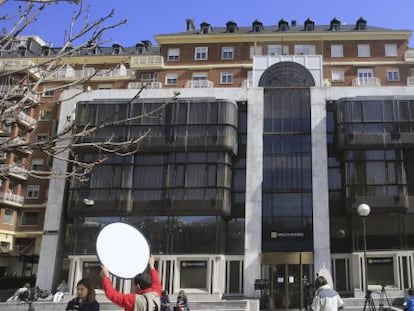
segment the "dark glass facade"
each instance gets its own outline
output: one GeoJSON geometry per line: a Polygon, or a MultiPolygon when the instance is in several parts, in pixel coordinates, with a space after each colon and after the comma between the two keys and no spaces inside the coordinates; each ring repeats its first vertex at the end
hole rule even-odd
{"type": "Polygon", "coordinates": [[[367,248],[373,250],[412,249],[414,234],[411,224],[414,218],[413,199],[413,177],[414,99],[395,97],[359,97],[342,99],[328,104],[327,128],[328,132],[329,182],[331,230],[331,248],[333,252],[363,251],[361,220],[355,210],[360,203],[368,203],[372,211],[366,222],[367,228],[367,248]]]}
{"type": "Polygon", "coordinates": [[[312,182],[310,110],[310,90],[305,88],[297,89],[265,89],[264,108],[263,161],[262,207],[263,227],[262,247],[264,252],[313,251],[312,206],[312,182]]]}
{"type": "Polygon", "coordinates": [[[69,193],[67,237],[68,254],[95,254],[95,249],[90,241],[95,239],[103,225],[117,221],[130,223],[141,231],[151,244],[151,250],[156,254],[212,254],[217,253],[242,254],[244,249],[244,198],[245,188],[246,106],[242,103],[211,99],[190,99],[171,101],[150,100],[129,102],[113,100],[104,100],[79,103],[77,107],[77,130],[99,128],[90,135],[79,137],[74,152],[76,160],[89,163],[106,157],[103,163],[95,167],[86,181],[75,181],[71,183],[69,193]],[[90,143],[99,144],[100,149],[118,148],[129,155],[121,156],[93,148],[90,143]],[[106,143],[110,137],[112,142],[131,142],[123,146],[106,143]],[[92,200],[94,205],[85,205],[84,199],[92,200]],[[101,124],[113,123],[101,129],[101,124]]]}

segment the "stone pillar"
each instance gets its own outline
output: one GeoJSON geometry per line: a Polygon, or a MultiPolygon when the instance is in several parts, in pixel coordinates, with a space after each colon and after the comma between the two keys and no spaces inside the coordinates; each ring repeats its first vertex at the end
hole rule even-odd
{"type": "Polygon", "coordinates": [[[247,131],[247,144],[246,167],[246,191],[245,214],[245,244],[244,267],[244,294],[246,298],[258,298],[260,293],[254,289],[254,281],[261,277],[262,213],[262,196],[263,162],[263,104],[264,94],[262,88],[248,88],[247,131]]]}
{"type": "Polygon", "coordinates": [[[313,224],[314,246],[314,262],[315,274],[324,266],[331,272],[330,234],[329,215],[328,171],[327,146],[326,123],[326,114],[325,91],[319,88],[311,88],[311,127],[312,149],[312,178],[313,200],[313,224]]]}
{"type": "MultiPolygon", "coordinates": [[[[58,177],[51,178],[49,185],[48,198],[44,222],[43,234],[40,253],[36,285],[45,290],[52,291],[59,282],[59,275],[62,265],[62,254],[64,238],[63,213],[65,205],[64,199],[65,197],[66,177],[58,177]]],[[[67,116],[72,117],[75,106],[75,99],[68,101],[63,101],[60,105],[60,111],[58,127],[58,133],[62,131],[67,124],[67,116]]],[[[52,172],[57,173],[62,172],[62,176],[67,172],[67,161],[59,160],[68,158],[69,151],[66,150],[59,154],[59,159],[53,158],[52,172]]],[[[63,139],[56,144],[63,147],[67,145],[69,140],[63,139]]],[[[69,133],[62,138],[69,138],[69,133]]]]}

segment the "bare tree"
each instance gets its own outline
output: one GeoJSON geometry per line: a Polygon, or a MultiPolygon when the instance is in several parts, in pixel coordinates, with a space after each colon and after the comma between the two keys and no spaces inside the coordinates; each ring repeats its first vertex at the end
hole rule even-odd
{"type": "MultiPolygon", "coordinates": [[[[71,171],[67,172],[56,172],[33,169],[28,171],[29,175],[37,178],[46,179],[57,176],[84,179],[95,166],[106,160],[105,156],[90,163],[77,161],[74,157],[65,158],[60,156],[63,151],[74,146],[81,146],[80,138],[84,136],[90,136],[103,127],[115,125],[131,121],[131,118],[113,122],[113,116],[109,116],[98,125],[87,126],[79,132],[72,134],[74,127],[73,117],[59,122],[67,122],[62,130],[40,141],[28,140],[30,133],[36,129],[36,123],[30,116],[41,104],[41,97],[46,90],[45,86],[63,71],[67,70],[71,59],[82,51],[92,51],[98,48],[103,41],[104,34],[109,30],[125,24],[126,20],[112,22],[114,15],[113,10],[104,16],[91,21],[88,14],[89,8],[84,6],[82,0],[0,0],[0,9],[12,4],[20,3],[16,11],[0,15],[0,21],[11,26],[2,28],[0,35],[0,52],[4,55],[0,59],[0,129],[6,137],[0,138],[0,154],[4,154],[21,149],[37,150],[50,157],[70,162],[71,171]],[[16,60],[15,53],[24,53],[27,47],[16,45],[23,32],[31,25],[36,22],[37,18],[50,7],[62,4],[64,2],[73,5],[74,12],[62,46],[47,57],[37,58],[38,62],[33,62],[24,57],[16,60]],[[66,139],[71,132],[69,144],[58,144],[62,139],[66,139]]],[[[112,136],[99,143],[89,143],[94,147],[106,153],[113,153],[119,155],[129,155],[137,151],[140,140],[148,134],[149,130],[141,137],[126,141],[114,142],[112,136]],[[124,148],[127,144],[130,148],[124,148]]],[[[107,64],[106,68],[97,72],[92,72],[67,82],[61,82],[47,91],[60,93],[68,89],[77,89],[75,96],[79,95],[84,91],[84,84],[98,75],[110,73],[117,69],[107,64]]],[[[158,115],[165,105],[158,109],[134,118],[141,118],[150,115],[158,115]]],[[[11,169],[10,165],[1,165],[0,170],[0,176],[6,176],[7,171],[11,169]]],[[[143,87],[131,98],[131,102],[137,99],[141,94],[143,87]]],[[[48,105],[58,105],[62,99],[56,98],[54,102],[48,101],[48,105]]],[[[17,166],[26,166],[23,161],[17,166]]]]}

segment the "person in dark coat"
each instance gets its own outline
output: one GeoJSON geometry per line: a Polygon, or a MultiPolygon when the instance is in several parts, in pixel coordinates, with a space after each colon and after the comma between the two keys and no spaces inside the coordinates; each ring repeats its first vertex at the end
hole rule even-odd
{"type": "Polygon", "coordinates": [[[163,290],[161,296],[161,311],[170,311],[170,300],[168,294],[166,290],[163,290]]]}
{"type": "Polygon", "coordinates": [[[68,302],[66,309],[66,311],[99,311],[100,309],[99,303],[96,300],[96,295],[94,287],[91,282],[88,278],[85,278],[80,280],[77,284],[77,297],[68,302]]]}

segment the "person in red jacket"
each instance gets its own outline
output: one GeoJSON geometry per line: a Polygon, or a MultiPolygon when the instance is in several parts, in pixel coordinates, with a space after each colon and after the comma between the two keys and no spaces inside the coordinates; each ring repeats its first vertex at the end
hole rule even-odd
{"type": "Polygon", "coordinates": [[[141,295],[152,292],[155,292],[159,298],[161,297],[162,287],[160,279],[157,271],[154,266],[154,259],[152,255],[149,260],[149,264],[150,272],[144,272],[139,274],[135,276],[133,282],[135,287],[132,293],[128,294],[124,294],[119,292],[113,288],[111,281],[109,278],[109,272],[106,267],[102,266],[101,269],[100,275],[102,279],[102,287],[108,299],[117,305],[121,307],[126,311],[133,311],[137,298],[137,294],[141,295]]]}

